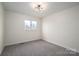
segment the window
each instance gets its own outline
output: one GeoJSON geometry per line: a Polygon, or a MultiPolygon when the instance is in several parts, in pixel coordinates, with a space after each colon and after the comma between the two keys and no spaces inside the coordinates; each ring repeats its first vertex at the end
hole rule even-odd
{"type": "Polygon", "coordinates": [[[26,20],[24,21],[25,25],[25,30],[32,30],[37,28],[37,21],[26,20]]]}

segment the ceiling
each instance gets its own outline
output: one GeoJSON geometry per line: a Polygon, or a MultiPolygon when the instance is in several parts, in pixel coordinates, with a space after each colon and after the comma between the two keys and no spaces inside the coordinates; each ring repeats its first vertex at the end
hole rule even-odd
{"type": "Polygon", "coordinates": [[[43,14],[41,14],[34,12],[30,4],[32,3],[30,2],[4,2],[2,3],[5,10],[7,10],[20,13],[30,16],[35,17],[45,17],[54,13],[59,12],[72,7],[79,5],[79,3],[77,2],[47,2],[48,6],[46,12],[45,10],[43,14]]]}

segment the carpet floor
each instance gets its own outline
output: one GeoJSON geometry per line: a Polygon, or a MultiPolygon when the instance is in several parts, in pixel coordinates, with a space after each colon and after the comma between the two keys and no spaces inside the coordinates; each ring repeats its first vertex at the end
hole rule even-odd
{"type": "Polygon", "coordinates": [[[56,45],[54,44],[49,43],[43,40],[35,40],[37,41],[25,42],[27,43],[18,44],[14,45],[6,46],[3,51],[1,56],[79,56],[79,53],[77,53],[73,51],[67,49],[56,45]]]}

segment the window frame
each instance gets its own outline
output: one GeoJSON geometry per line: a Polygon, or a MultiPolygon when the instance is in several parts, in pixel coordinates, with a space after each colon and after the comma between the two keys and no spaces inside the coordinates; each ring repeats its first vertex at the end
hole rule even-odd
{"type": "Polygon", "coordinates": [[[24,20],[24,26],[25,26],[24,30],[36,30],[37,28],[37,21],[33,20],[24,20]],[[28,26],[29,25],[25,23],[28,23],[29,21],[30,25],[28,26]],[[34,26],[34,22],[36,22],[35,24],[34,26]],[[27,21],[28,21],[28,22],[27,22],[27,21]]]}

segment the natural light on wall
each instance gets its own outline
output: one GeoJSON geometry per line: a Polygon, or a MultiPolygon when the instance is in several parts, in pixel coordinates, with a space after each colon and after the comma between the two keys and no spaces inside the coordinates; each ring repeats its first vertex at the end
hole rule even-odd
{"type": "Polygon", "coordinates": [[[37,27],[37,21],[27,20],[24,21],[25,25],[25,30],[35,30],[37,27]]]}

